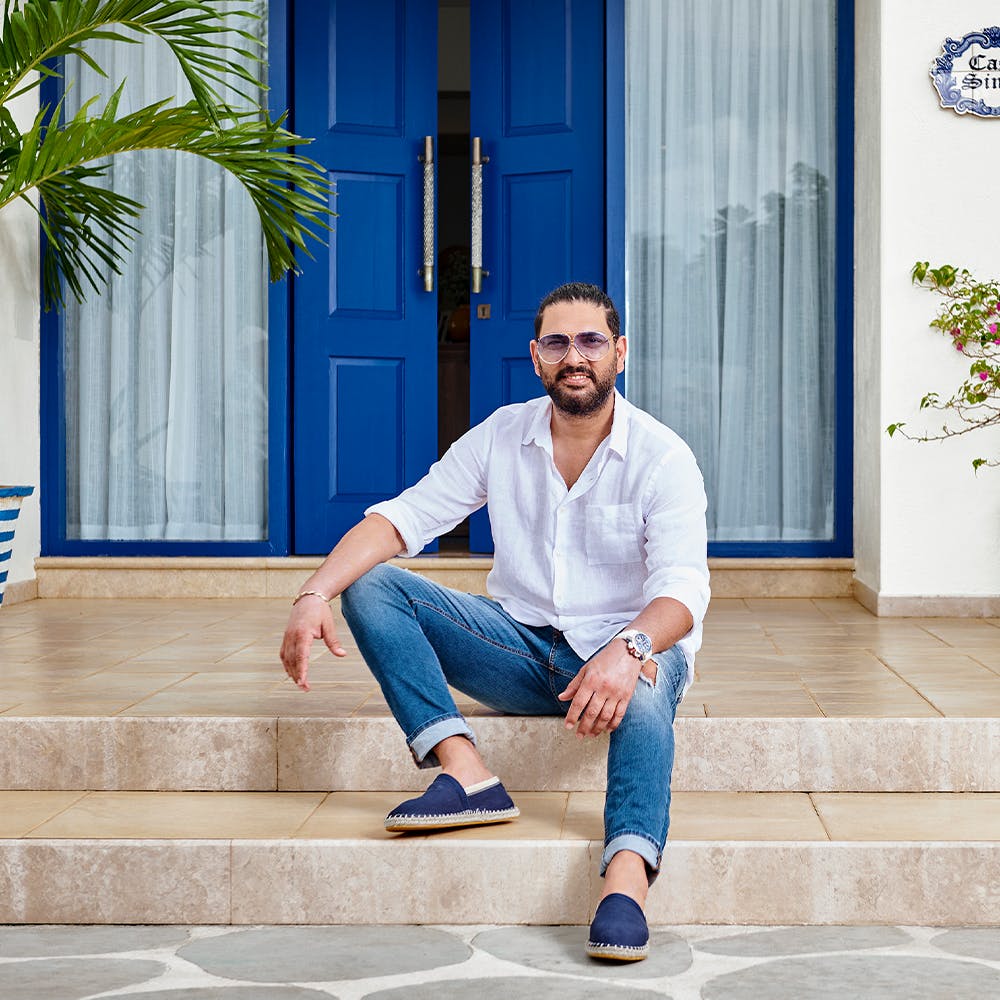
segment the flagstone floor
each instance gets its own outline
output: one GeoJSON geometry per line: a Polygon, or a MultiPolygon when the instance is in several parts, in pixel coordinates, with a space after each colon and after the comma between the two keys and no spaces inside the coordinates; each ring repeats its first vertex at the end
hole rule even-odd
{"type": "Polygon", "coordinates": [[[113,996],[122,1000],[452,1000],[642,1000],[655,997],[682,1000],[975,1000],[1000,995],[1000,930],[875,926],[762,928],[709,926],[654,928],[649,959],[628,965],[591,961],[583,954],[586,927],[284,927],[232,928],[161,926],[98,927],[37,926],[0,928],[0,996],[29,1000],[79,1000],[113,996]]]}
{"type": "MultiPolygon", "coordinates": [[[[312,692],[302,693],[285,677],[276,658],[288,612],[288,601],[275,599],[51,600],[30,601],[0,609],[0,714],[11,716],[385,716],[389,712],[334,606],[348,656],[337,660],[319,642],[311,666],[312,692]]],[[[724,599],[713,601],[706,623],[704,646],[697,659],[697,681],[679,708],[680,716],[795,717],[1000,717],[1000,619],[878,619],[850,599],[724,599]]],[[[458,706],[467,714],[491,714],[459,695],[458,706]]]]}

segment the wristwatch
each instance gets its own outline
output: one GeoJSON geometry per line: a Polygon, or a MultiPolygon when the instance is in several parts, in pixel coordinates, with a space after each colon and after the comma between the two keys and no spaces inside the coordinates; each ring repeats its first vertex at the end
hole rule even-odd
{"type": "Polygon", "coordinates": [[[644,663],[652,656],[652,642],[649,636],[637,629],[626,629],[616,637],[623,639],[631,656],[644,663]]]}

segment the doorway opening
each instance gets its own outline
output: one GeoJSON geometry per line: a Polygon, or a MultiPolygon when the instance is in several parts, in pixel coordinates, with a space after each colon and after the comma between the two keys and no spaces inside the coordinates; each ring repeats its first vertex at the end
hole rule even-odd
{"type": "MultiPolygon", "coordinates": [[[[438,343],[438,458],[470,427],[470,276],[471,209],[470,94],[471,87],[470,0],[439,0],[438,21],[438,97],[437,176],[438,221],[436,273],[438,277],[437,317],[438,343]]],[[[441,539],[441,551],[469,551],[469,523],[467,518],[441,539]]]]}

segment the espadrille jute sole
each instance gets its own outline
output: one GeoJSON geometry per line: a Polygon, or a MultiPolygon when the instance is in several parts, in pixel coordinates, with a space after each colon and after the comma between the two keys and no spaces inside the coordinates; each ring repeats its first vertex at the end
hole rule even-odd
{"type": "Polygon", "coordinates": [[[644,960],[648,955],[648,944],[638,947],[625,946],[597,943],[588,940],[586,948],[589,957],[629,962],[644,960]]]}
{"type": "Polygon", "coordinates": [[[519,809],[515,808],[488,812],[476,811],[448,815],[387,817],[384,824],[387,831],[392,832],[423,831],[485,825],[513,820],[520,815],[519,809]]]}

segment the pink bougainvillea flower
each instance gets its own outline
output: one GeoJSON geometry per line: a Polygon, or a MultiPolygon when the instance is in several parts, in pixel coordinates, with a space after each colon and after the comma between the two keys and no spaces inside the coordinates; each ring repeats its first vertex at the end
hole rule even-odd
{"type": "Polygon", "coordinates": [[[994,323],[989,325],[989,332],[996,334],[998,329],[998,323],[994,323]]]}
{"type": "Polygon", "coordinates": [[[980,380],[985,381],[989,378],[988,373],[984,372],[980,372],[979,375],[980,380]]]}
{"type": "Polygon", "coordinates": [[[993,343],[999,345],[1000,345],[1000,338],[996,338],[998,339],[994,339],[993,343]]]}
{"type": "Polygon", "coordinates": [[[963,345],[960,343],[956,342],[955,345],[956,350],[960,351],[964,351],[963,345]]]}
{"type": "Polygon", "coordinates": [[[954,338],[955,337],[959,336],[961,332],[960,328],[956,327],[951,330],[951,334],[954,338]]]}

